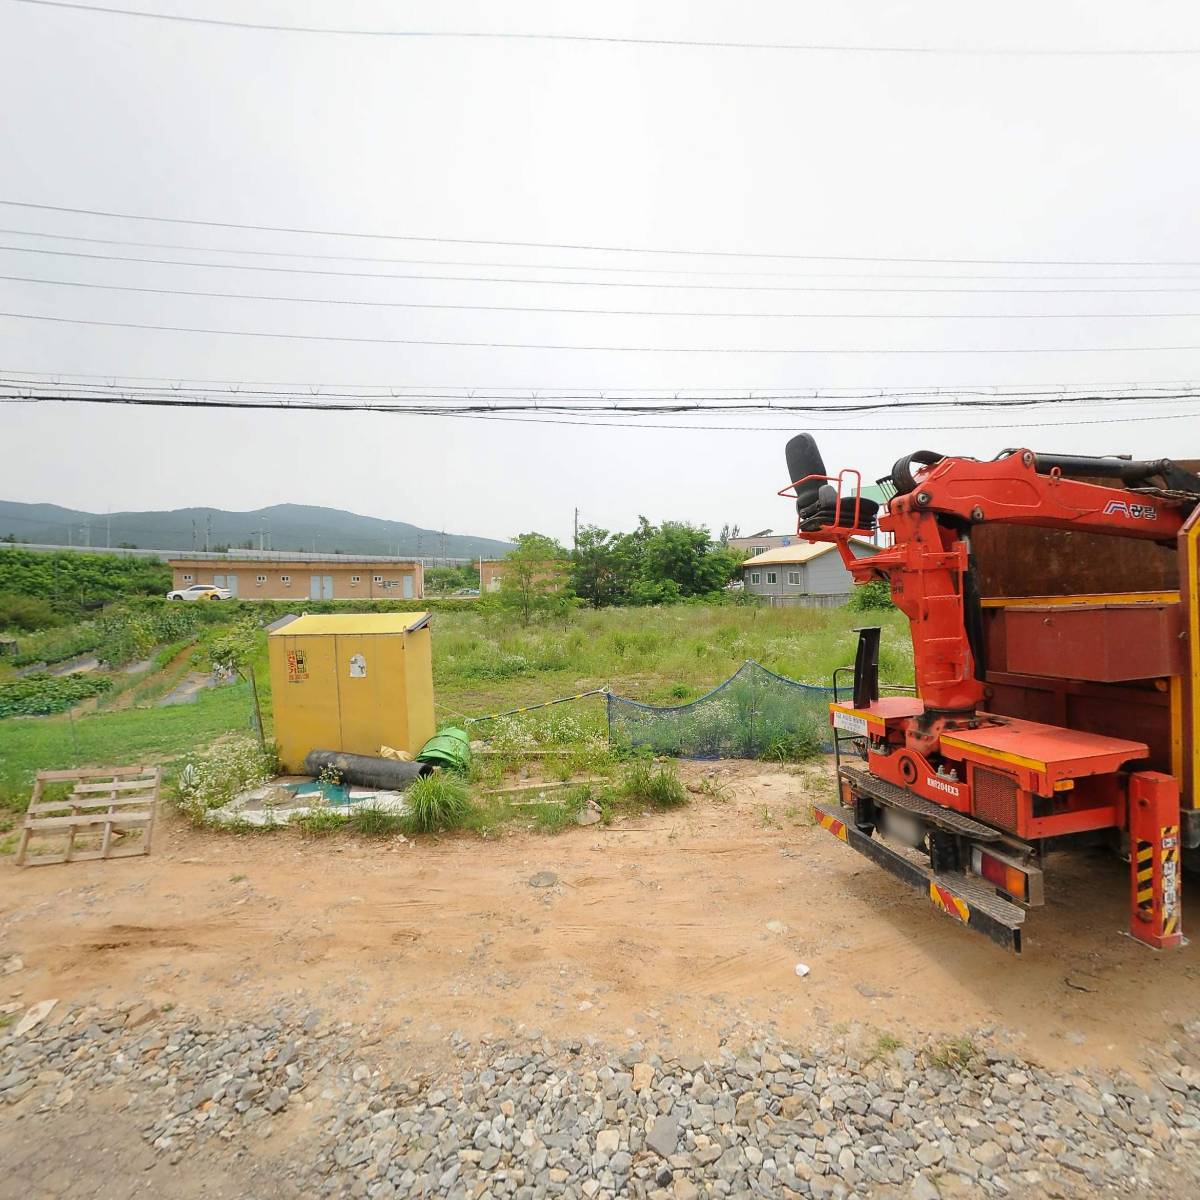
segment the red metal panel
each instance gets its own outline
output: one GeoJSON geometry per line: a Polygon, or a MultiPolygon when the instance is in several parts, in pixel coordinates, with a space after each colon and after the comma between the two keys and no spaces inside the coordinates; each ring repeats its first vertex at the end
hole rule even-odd
{"type": "Polygon", "coordinates": [[[1179,604],[1140,603],[1136,604],[1027,607],[1007,609],[1004,617],[1007,670],[1014,673],[1103,682],[1128,681],[1181,674],[1184,666],[1179,604]]]}

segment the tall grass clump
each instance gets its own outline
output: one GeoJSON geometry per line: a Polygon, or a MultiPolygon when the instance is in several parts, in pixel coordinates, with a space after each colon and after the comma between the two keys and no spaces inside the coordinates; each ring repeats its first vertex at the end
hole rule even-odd
{"type": "Polygon", "coordinates": [[[460,780],[442,771],[417,779],[405,792],[406,810],[401,819],[401,827],[406,834],[419,834],[440,832],[461,828],[472,814],[473,809],[467,788],[460,780]]]}
{"type": "Polygon", "coordinates": [[[637,761],[628,768],[620,784],[620,795],[625,800],[661,808],[679,807],[687,802],[689,794],[673,768],[666,766],[656,768],[650,761],[637,761]]]}

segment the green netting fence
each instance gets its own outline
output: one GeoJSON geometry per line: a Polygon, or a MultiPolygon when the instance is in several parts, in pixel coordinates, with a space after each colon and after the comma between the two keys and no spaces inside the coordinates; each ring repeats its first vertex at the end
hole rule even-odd
{"type": "Polygon", "coordinates": [[[708,694],[688,704],[670,707],[651,706],[607,693],[607,713],[610,737],[614,744],[625,749],[648,749],[654,753],[689,758],[721,758],[726,757],[795,759],[818,750],[832,750],[828,704],[833,698],[833,688],[808,685],[780,676],[750,659],[735,674],[708,694]]]}

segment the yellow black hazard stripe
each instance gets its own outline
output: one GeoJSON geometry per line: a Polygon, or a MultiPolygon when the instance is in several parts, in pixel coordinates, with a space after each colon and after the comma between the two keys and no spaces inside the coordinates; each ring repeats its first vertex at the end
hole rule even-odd
{"type": "Polygon", "coordinates": [[[1137,865],[1136,886],[1137,890],[1136,903],[1139,911],[1149,912],[1153,908],[1154,845],[1151,841],[1138,840],[1136,845],[1137,865]]]}

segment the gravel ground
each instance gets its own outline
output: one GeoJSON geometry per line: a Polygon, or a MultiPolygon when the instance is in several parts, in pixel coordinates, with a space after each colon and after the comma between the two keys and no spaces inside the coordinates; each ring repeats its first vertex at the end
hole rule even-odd
{"type": "MultiPolygon", "coordinates": [[[[1052,1073],[1019,1060],[1000,1031],[982,1030],[957,1042],[911,1049],[881,1038],[792,1048],[767,1038],[704,1057],[655,1053],[634,1041],[621,1051],[586,1040],[555,1044],[535,1030],[505,1042],[468,1042],[456,1036],[430,1046],[351,1024],[299,1003],[238,1023],[219,1015],[193,1016],[138,1003],[114,1010],[57,1006],[43,1023],[17,1037],[15,1023],[0,1031],[0,1113],[12,1144],[33,1145],[56,1122],[113,1106],[144,1141],[138,1150],[184,1174],[225,1159],[256,1171],[261,1193],[367,1197],[647,1197],[676,1200],[705,1196],[903,1197],[924,1200],[985,1196],[1195,1195],[1200,1177],[1200,1021],[1166,1033],[1161,1053],[1141,1084],[1122,1074],[1052,1073]]],[[[37,1195],[18,1174],[8,1174],[9,1195],[37,1195]]]]}

